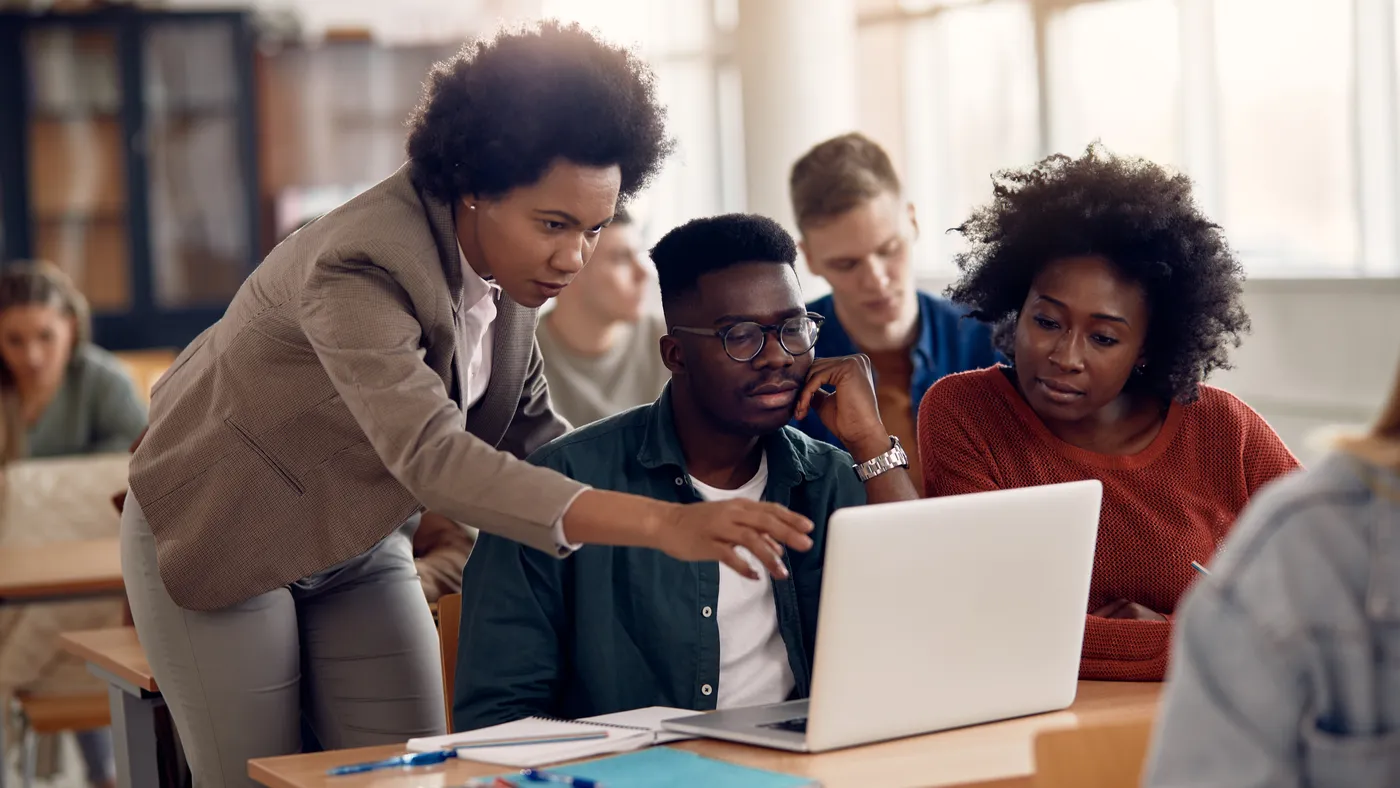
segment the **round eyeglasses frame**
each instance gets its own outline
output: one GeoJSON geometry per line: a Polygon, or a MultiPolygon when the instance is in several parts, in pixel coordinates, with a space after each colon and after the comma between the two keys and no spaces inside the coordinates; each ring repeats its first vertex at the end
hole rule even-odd
{"type": "Polygon", "coordinates": [[[703,336],[709,336],[721,339],[726,353],[734,361],[744,363],[752,360],[764,351],[769,333],[775,334],[782,348],[792,356],[799,356],[811,351],[815,344],[824,320],[822,315],[810,312],[804,315],[789,318],[781,323],[766,325],[748,321],[737,323],[722,329],[676,326],[669,328],[669,333],[685,333],[703,336]],[[729,345],[729,334],[740,327],[758,328],[761,339],[756,350],[746,357],[741,357],[732,352],[729,345]],[[805,321],[813,324],[811,343],[807,347],[799,348],[789,347],[783,338],[783,330],[797,321],[805,321]]]}

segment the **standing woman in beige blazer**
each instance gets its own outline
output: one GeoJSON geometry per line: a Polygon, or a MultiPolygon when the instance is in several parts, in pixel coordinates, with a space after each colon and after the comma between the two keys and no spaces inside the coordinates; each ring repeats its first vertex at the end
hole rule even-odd
{"type": "Polygon", "coordinates": [[[551,410],[534,334],[537,308],[564,288],[585,264],[617,207],[649,181],[670,148],[650,71],[632,55],[571,26],[549,23],[470,44],[431,73],[408,136],[408,162],[398,173],[288,238],[247,278],[223,317],[184,350],[153,392],[149,432],[133,456],[122,524],[123,570],[136,628],[181,736],[199,788],[248,784],[246,760],[299,751],[302,715],[327,749],[383,744],[443,731],[444,712],[436,638],[403,526],[424,508],[561,557],[582,543],[654,547],[682,560],[720,560],[743,572],[735,546],[745,546],[781,575],[778,543],[804,550],[811,523],[779,507],[738,501],[682,507],[588,488],[519,459],[568,428],[551,410]]]}

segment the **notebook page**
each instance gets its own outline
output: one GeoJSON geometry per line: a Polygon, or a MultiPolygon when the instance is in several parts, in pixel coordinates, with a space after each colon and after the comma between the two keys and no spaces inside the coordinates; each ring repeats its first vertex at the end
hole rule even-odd
{"type": "MultiPolygon", "coordinates": [[[[557,736],[564,737],[581,733],[597,732],[606,734],[608,739],[595,739],[579,741],[551,742],[511,745],[507,749],[522,750],[537,750],[541,748],[587,745],[600,745],[609,739],[640,737],[651,739],[645,731],[637,731],[566,721],[531,717],[476,730],[439,736],[410,739],[406,745],[408,750],[414,752],[424,752],[464,746],[477,742],[506,738],[546,736],[557,736]]],[[[497,750],[503,747],[472,748],[473,751],[497,750]]]]}
{"type": "Polygon", "coordinates": [[[649,707],[584,718],[579,722],[595,722],[605,724],[647,729],[653,731],[655,745],[695,738],[699,738],[692,735],[663,730],[661,723],[666,720],[698,714],[693,710],[660,706],[649,707]]]}
{"type": "Polygon", "coordinates": [[[565,762],[591,758],[601,755],[619,753],[648,747],[652,742],[652,735],[644,731],[630,732],[615,728],[607,738],[550,744],[495,747],[476,747],[458,750],[458,758],[468,760],[518,768],[548,766],[565,762]]]}

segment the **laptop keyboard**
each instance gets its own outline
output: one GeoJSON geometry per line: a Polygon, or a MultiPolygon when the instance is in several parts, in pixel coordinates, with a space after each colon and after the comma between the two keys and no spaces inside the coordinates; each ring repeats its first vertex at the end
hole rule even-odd
{"type": "Polygon", "coordinates": [[[808,718],[802,717],[771,723],[759,725],[759,727],[786,731],[798,733],[806,733],[808,718]]]}

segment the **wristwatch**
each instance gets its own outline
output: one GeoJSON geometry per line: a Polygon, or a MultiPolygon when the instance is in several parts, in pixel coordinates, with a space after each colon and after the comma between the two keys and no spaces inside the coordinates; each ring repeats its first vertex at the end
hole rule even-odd
{"type": "Polygon", "coordinates": [[[855,464],[853,468],[857,476],[862,482],[866,482],[897,467],[909,468],[909,460],[898,438],[890,435],[891,445],[890,450],[867,461],[855,464]]]}

